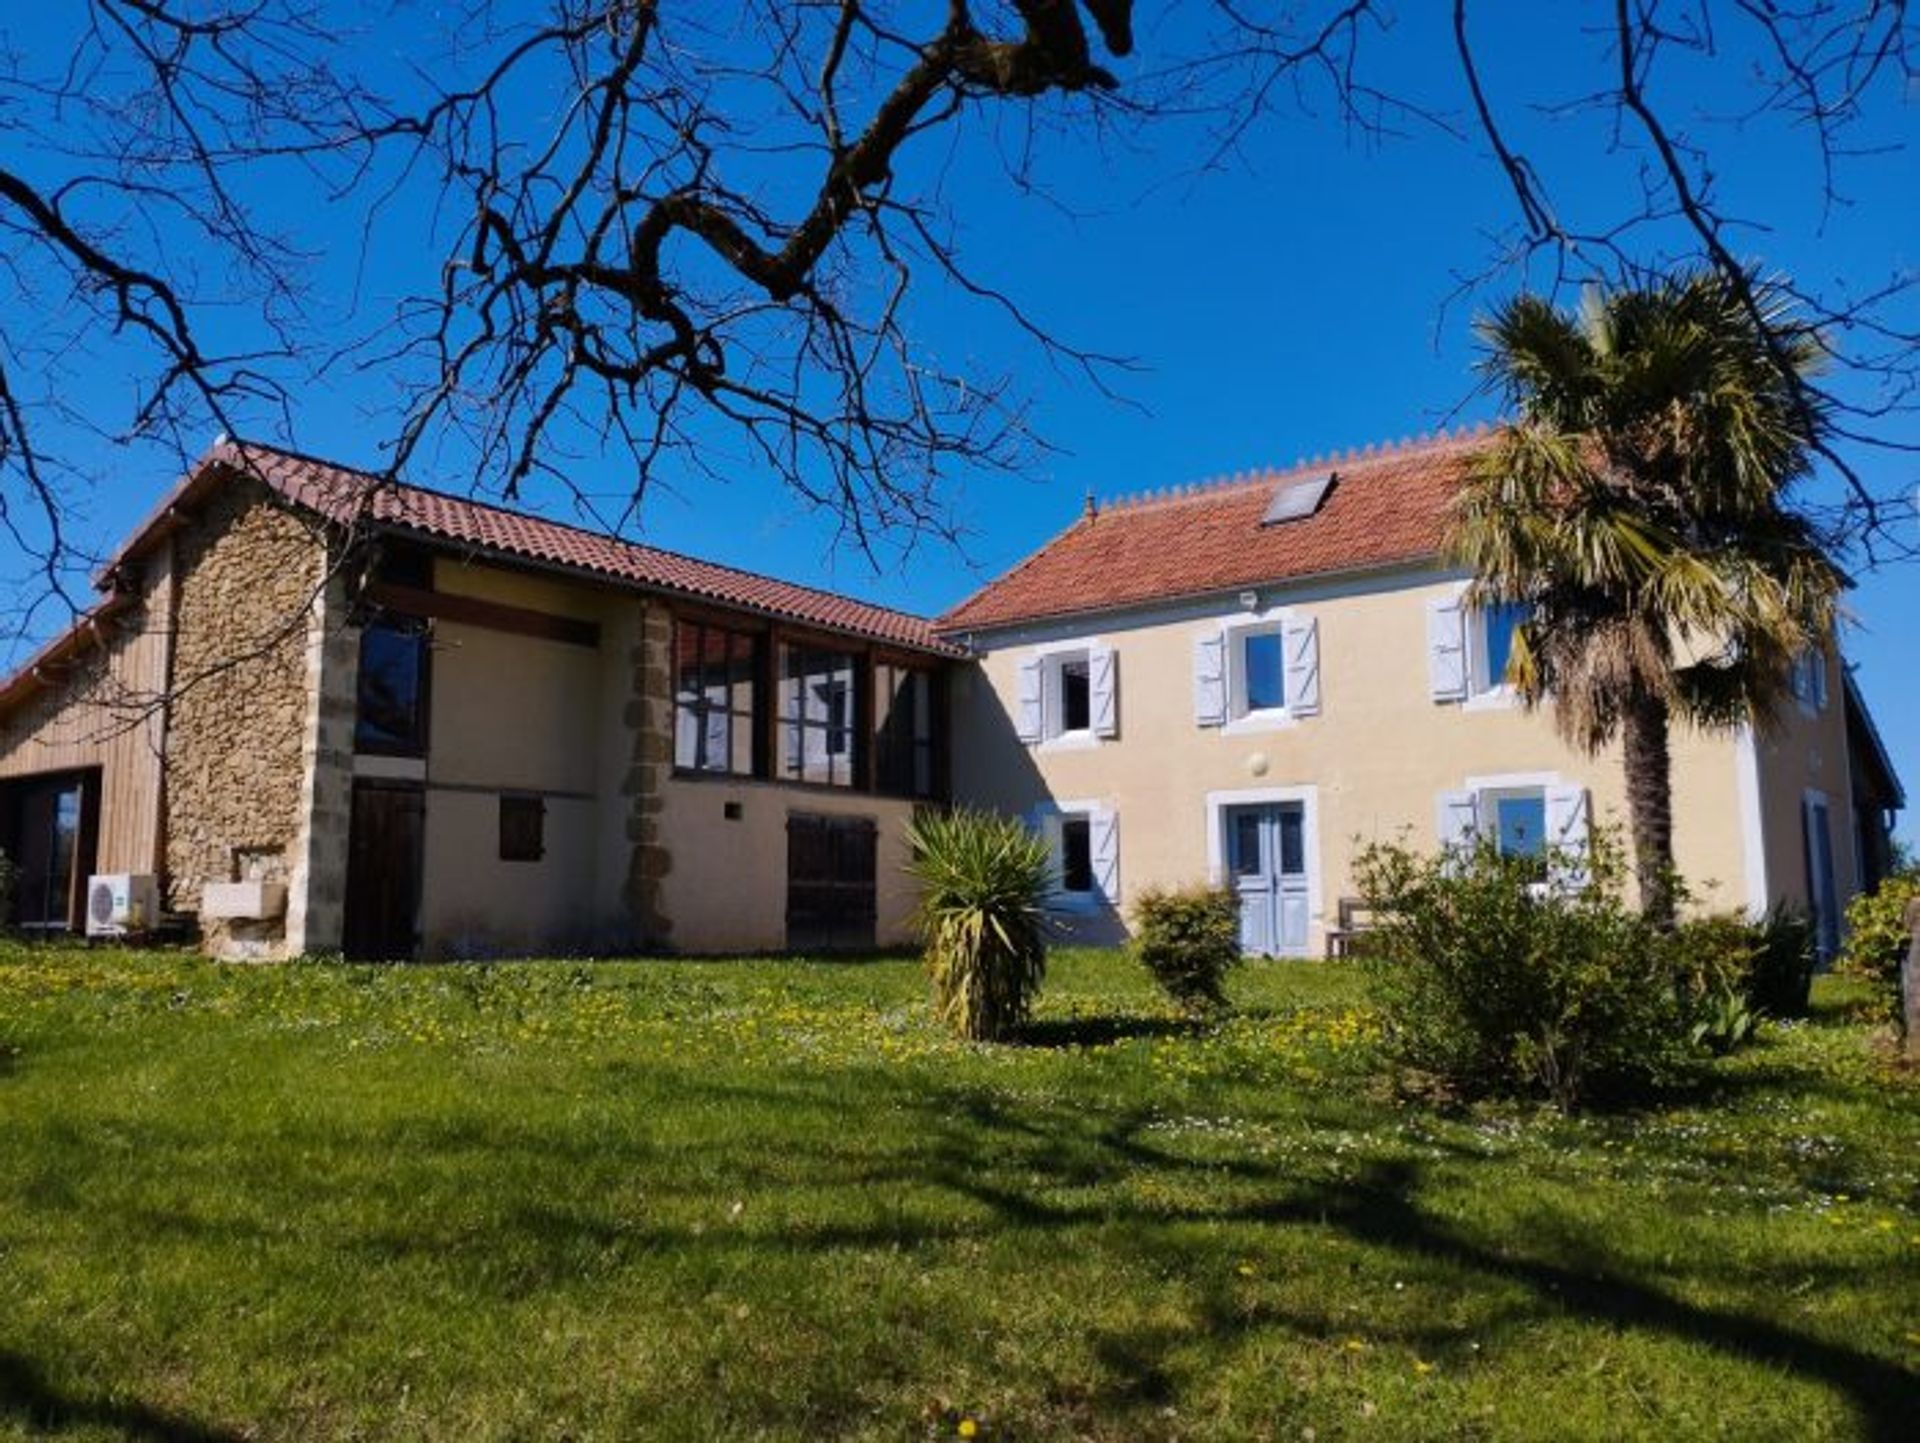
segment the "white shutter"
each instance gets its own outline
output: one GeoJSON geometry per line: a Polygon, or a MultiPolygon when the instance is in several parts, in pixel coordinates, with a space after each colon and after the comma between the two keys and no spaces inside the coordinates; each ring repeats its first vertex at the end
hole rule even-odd
{"type": "Polygon", "coordinates": [[[1589,879],[1590,802],[1587,789],[1577,786],[1558,785],[1547,787],[1545,795],[1546,838],[1550,851],[1550,876],[1555,886],[1567,890],[1578,890],[1586,886],[1589,879]]]}
{"type": "Polygon", "coordinates": [[[1465,611],[1459,596],[1431,598],[1426,605],[1431,696],[1436,701],[1455,701],[1465,699],[1468,688],[1465,611]]]}
{"type": "Polygon", "coordinates": [[[1316,716],[1320,709],[1320,672],[1316,617],[1291,618],[1284,624],[1283,641],[1285,664],[1285,706],[1295,716],[1316,716]]]}
{"type": "Polygon", "coordinates": [[[1015,725],[1018,738],[1026,744],[1041,741],[1043,734],[1043,660],[1036,656],[1021,660],[1018,670],[1015,725]]]}
{"type": "Polygon", "coordinates": [[[1437,833],[1441,849],[1457,849],[1471,846],[1479,826],[1477,795],[1471,791],[1449,791],[1438,794],[1437,833]]]}
{"type": "Polygon", "coordinates": [[[1221,726],[1225,723],[1227,708],[1225,665],[1226,638],[1223,632],[1216,631],[1195,638],[1195,718],[1198,725],[1205,727],[1221,726]]]}
{"type": "Polygon", "coordinates": [[[1089,814],[1092,869],[1096,889],[1108,904],[1117,906],[1120,899],[1118,873],[1119,859],[1117,829],[1117,815],[1112,809],[1102,808],[1089,814]]]}
{"type": "Polygon", "coordinates": [[[1111,646],[1095,645],[1089,648],[1089,665],[1091,728],[1096,736],[1103,738],[1118,736],[1117,689],[1117,654],[1111,646]]]}

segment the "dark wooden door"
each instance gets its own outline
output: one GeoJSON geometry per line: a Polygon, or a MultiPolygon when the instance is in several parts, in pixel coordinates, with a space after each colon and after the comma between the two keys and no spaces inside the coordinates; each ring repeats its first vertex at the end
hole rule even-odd
{"type": "Polygon", "coordinates": [[[839,950],[870,948],[875,944],[877,832],[872,819],[796,814],[788,819],[787,941],[790,949],[798,951],[839,950]]]}
{"type": "Polygon", "coordinates": [[[424,831],[424,790],[415,784],[360,780],[354,786],[350,831],[343,950],[349,958],[371,960],[406,960],[416,956],[424,831]]]}

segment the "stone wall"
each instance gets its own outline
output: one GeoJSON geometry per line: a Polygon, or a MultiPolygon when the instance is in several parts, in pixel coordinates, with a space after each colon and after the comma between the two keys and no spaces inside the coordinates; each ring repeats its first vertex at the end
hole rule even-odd
{"type": "Polygon", "coordinates": [[[622,791],[627,800],[626,836],[630,851],[623,895],[638,946],[646,950],[665,948],[671,941],[671,922],[662,906],[662,885],[673,864],[661,824],[664,783],[670,774],[673,755],[673,709],[671,672],[672,618],[666,606],[649,603],[642,613],[639,636],[630,654],[631,691],[623,719],[631,738],[631,756],[622,791]]]}
{"type": "MultiPolygon", "coordinates": [[[[257,484],[237,480],[222,490],[177,539],[178,595],[167,756],[166,861],[169,906],[195,912],[203,882],[251,877],[293,881],[306,828],[305,754],[310,746],[315,630],[313,604],[325,570],[327,547],[306,521],[269,502],[257,484]]],[[[281,950],[281,928],[251,928],[239,947],[222,947],[220,937],[209,937],[216,949],[257,955],[281,950]]]]}

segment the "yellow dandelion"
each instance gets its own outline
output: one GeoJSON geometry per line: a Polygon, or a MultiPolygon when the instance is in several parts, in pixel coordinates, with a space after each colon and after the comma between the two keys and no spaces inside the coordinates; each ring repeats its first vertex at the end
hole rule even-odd
{"type": "Polygon", "coordinates": [[[970,1417],[960,1419],[956,1430],[959,1437],[972,1439],[977,1436],[979,1430],[977,1421],[970,1417]]]}
{"type": "Polygon", "coordinates": [[[1423,1376],[1432,1373],[1435,1369],[1435,1365],[1425,1360],[1416,1360],[1414,1364],[1414,1373],[1423,1376]]]}

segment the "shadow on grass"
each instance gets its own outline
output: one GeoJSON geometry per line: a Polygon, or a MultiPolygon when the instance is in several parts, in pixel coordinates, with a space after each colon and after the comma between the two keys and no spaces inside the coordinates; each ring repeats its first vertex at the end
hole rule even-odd
{"type": "Polygon", "coordinates": [[[1201,1035],[1206,1029],[1206,1023],[1192,1019],[1122,1015],[1029,1020],[1020,1030],[1013,1045],[1038,1048],[1092,1047],[1139,1039],[1160,1039],[1201,1035]]]}
{"type": "Polygon", "coordinates": [[[121,1402],[100,1398],[82,1398],[62,1392],[49,1383],[35,1362],[11,1351],[0,1348],[0,1421],[14,1420],[37,1436],[54,1435],[71,1430],[114,1430],[128,1439],[151,1443],[239,1443],[242,1435],[137,1402],[121,1402]]]}

